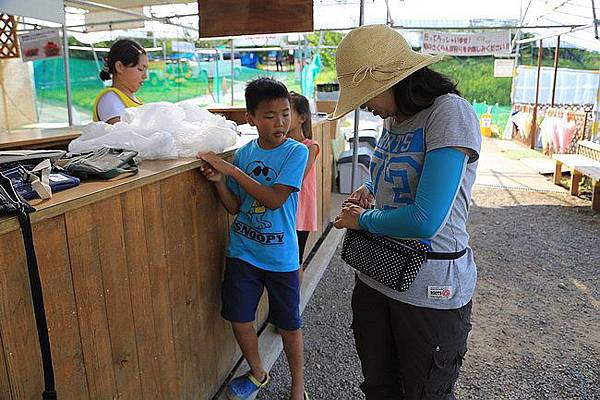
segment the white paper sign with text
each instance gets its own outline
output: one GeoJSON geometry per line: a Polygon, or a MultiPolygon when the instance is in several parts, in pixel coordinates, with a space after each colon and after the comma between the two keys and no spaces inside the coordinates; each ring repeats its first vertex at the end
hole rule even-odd
{"type": "Polygon", "coordinates": [[[511,50],[511,39],[509,30],[471,33],[423,32],[423,52],[431,54],[444,53],[457,56],[481,56],[499,54],[510,54],[511,50]]]}

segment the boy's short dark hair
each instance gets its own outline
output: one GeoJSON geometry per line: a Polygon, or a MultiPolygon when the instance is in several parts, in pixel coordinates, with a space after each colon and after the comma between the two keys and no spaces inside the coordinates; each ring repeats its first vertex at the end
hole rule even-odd
{"type": "Polygon", "coordinates": [[[290,95],[286,86],[281,82],[273,78],[267,77],[262,77],[252,81],[247,84],[245,91],[246,108],[249,113],[253,115],[261,102],[264,101],[268,101],[278,99],[290,99],[290,95]]]}

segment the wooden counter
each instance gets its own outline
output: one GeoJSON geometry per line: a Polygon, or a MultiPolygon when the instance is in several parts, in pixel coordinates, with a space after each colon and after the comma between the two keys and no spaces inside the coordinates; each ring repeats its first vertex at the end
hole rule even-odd
{"type": "MultiPolygon", "coordinates": [[[[51,200],[32,202],[38,210],[31,215],[36,249],[42,282],[59,399],[211,399],[241,356],[228,324],[220,316],[220,287],[230,219],[218,200],[212,184],[206,181],[197,170],[200,163],[192,158],[168,161],[144,161],[138,175],[116,181],[89,182],[57,194],[51,200]]],[[[27,272],[26,258],[16,218],[2,217],[0,221],[0,393],[0,399],[40,399],[43,388],[43,377],[27,272]]],[[[322,144],[322,154],[317,163],[319,190],[319,231],[310,238],[312,245],[328,225],[331,194],[331,151],[330,134],[335,131],[335,123],[317,122],[313,127],[314,138],[322,144]]],[[[257,316],[257,326],[266,321],[267,305],[263,297],[257,316]]],[[[222,155],[228,159],[234,153],[231,149],[222,155]]]]}
{"type": "Polygon", "coordinates": [[[0,150],[29,149],[66,149],[71,140],[78,138],[81,133],[80,128],[75,127],[71,128],[37,129],[27,129],[15,130],[8,132],[0,132],[0,150]]]}

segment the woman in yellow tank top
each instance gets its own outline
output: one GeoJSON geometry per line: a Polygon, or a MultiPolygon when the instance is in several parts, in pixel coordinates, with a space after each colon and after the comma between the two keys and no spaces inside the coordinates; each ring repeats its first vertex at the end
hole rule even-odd
{"type": "Polygon", "coordinates": [[[147,77],[148,60],[145,49],[135,41],[127,39],[120,39],[112,45],[108,55],[105,59],[103,68],[99,77],[104,81],[112,79],[112,86],[102,90],[95,99],[93,107],[93,121],[102,121],[113,124],[119,121],[121,113],[125,108],[136,107],[144,103],[134,95],[147,77]]]}

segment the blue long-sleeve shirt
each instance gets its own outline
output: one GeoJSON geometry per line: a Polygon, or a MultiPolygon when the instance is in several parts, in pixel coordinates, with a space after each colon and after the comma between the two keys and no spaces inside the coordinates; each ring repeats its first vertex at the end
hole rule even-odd
{"type": "MultiPolygon", "coordinates": [[[[427,239],[433,238],[444,225],[460,186],[468,160],[468,156],[457,148],[447,147],[430,151],[426,153],[422,172],[419,181],[415,198],[412,204],[393,209],[376,209],[364,211],[359,218],[359,223],[362,228],[376,234],[386,235],[398,238],[427,239]]],[[[373,188],[370,181],[364,185],[373,193],[373,188]]]]}

